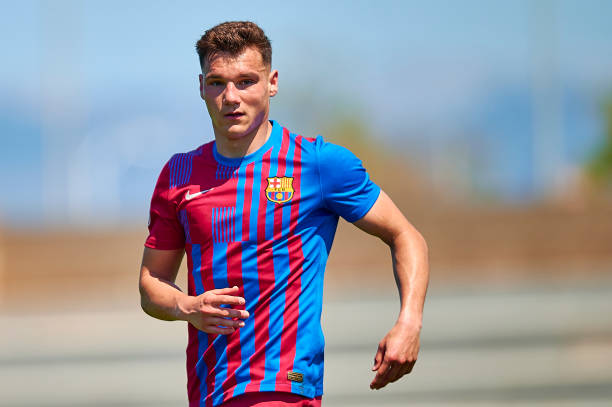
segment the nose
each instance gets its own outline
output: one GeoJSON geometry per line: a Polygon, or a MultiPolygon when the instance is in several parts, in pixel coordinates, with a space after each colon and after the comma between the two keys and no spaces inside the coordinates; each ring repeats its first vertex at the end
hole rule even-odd
{"type": "Polygon", "coordinates": [[[223,99],[226,104],[233,105],[237,104],[240,102],[239,93],[238,89],[236,87],[233,82],[228,82],[225,88],[223,99]]]}

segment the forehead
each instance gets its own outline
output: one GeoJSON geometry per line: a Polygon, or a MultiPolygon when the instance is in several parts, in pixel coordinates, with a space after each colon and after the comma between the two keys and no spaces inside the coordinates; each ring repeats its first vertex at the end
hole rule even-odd
{"type": "Polygon", "coordinates": [[[265,72],[270,69],[264,64],[263,59],[259,51],[250,46],[237,55],[225,52],[216,53],[210,57],[204,67],[204,72],[207,77],[212,76],[228,76],[258,72],[256,73],[265,72]]]}

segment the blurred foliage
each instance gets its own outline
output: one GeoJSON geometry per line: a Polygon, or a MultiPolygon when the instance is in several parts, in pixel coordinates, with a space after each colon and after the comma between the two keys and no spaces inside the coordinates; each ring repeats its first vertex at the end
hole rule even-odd
{"type": "Polygon", "coordinates": [[[407,159],[404,152],[385,144],[385,137],[377,132],[362,118],[366,116],[337,114],[332,121],[328,122],[323,132],[325,139],[348,148],[362,161],[372,180],[378,184],[386,193],[390,195],[399,207],[406,210],[430,204],[432,201],[430,188],[423,176],[407,159]]]}
{"type": "Polygon", "coordinates": [[[590,161],[587,166],[587,171],[591,177],[599,187],[605,187],[612,188],[612,95],[604,102],[605,132],[605,136],[604,140],[590,161]]]}

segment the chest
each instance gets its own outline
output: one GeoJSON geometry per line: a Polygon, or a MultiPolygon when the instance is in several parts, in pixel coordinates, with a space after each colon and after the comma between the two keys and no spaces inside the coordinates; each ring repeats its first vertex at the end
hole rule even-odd
{"type": "Polygon", "coordinates": [[[181,187],[175,193],[176,210],[177,216],[185,231],[186,238],[189,243],[200,243],[261,242],[285,238],[296,231],[299,219],[304,217],[308,212],[317,206],[317,192],[315,188],[303,187],[312,184],[310,171],[289,172],[283,171],[272,163],[260,163],[234,169],[212,168],[194,175],[188,184],[181,187]]]}

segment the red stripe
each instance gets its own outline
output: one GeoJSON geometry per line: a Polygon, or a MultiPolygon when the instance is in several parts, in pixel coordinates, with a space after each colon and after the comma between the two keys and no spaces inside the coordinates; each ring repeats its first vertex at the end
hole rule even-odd
{"type": "Polygon", "coordinates": [[[242,209],[242,241],[249,241],[250,232],[249,228],[250,224],[250,213],[252,201],[253,181],[254,163],[250,163],[246,168],[245,175],[244,207],[242,209]]]}
{"type": "MultiPolygon", "coordinates": [[[[286,128],[283,128],[283,135],[278,160],[278,170],[277,175],[281,177],[285,176],[286,168],[287,155],[288,149],[290,143],[289,132],[286,128]]],[[[274,214],[274,218],[273,239],[278,241],[281,237],[282,233],[282,217],[283,207],[287,204],[275,204],[274,214]]]]}
{"type": "Polygon", "coordinates": [[[197,374],[196,367],[199,346],[198,335],[198,330],[190,324],[188,324],[188,333],[187,360],[186,364],[187,368],[187,384],[189,404],[191,406],[200,406],[201,395],[200,390],[200,380],[197,374]]]}
{"type": "Polygon", "coordinates": [[[295,231],[297,224],[298,217],[299,211],[300,189],[301,169],[301,148],[302,136],[297,135],[295,141],[295,148],[293,160],[293,174],[294,196],[292,199],[289,230],[289,234],[292,235],[295,231]]]}
{"type": "MultiPolygon", "coordinates": [[[[208,407],[212,407],[212,398],[211,396],[214,390],[215,382],[215,373],[214,369],[217,359],[215,350],[212,343],[217,336],[216,334],[207,334],[208,343],[203,357],[207,368],[207,375],[206,380],[207,392],[205,406],[208,407]]],[[[201,271],[204,291],[206,292],[215,288],[213,278],[212,267],[213,249],[210,247],[202,253],[202,263],[201,271]]]]}
{"type": "Polygon", "coordinates": [[[259,286],[259,300],[254,310],[255,352],[250,358],[250,382],[246,387],[246,392],[251,391],[259,391],[260,383],[264,377],[265,357],[265,346],[269,338],[269,331],[270,297],[271,293],[274,289],[274,274],[272,241],[266,241],[258,246],[257,267],[259,286]]]}
{"type": "MultiPolygon", "coordinates": [[[[227,253],[227,275],[229,287],[238,286],[239,290],[238,296],[244,297],[244,291],[242,275],[242,244],[239,242],[233,242],[228,244],[227,253]]],[[[222,387],[225,394],[237,384],[236,375],[236,370],[241,364],[240,329],[228,336],[227,357],[227,378],[222,387]]],[[[247,306],[243,305],[241,306],[235,306],[232,308],[244,310],[247,306]]]]}
{"type": "MultiPolygon", "coordinates": [[[[199,344],[198,337],[198,330],[192,325],[188,323],[188,343],[186,351],[187,383],[188,396],[190,403],[199,406],[199,402],[201,398],[200,387],[200,380],[196,371],[196,365],[198,357],[199,344]]],[[[188,272],[188,295],[192,296],[196,296],[195,283],[192,272],[188,272]]],[[[193,270],[193,262],[190,254],[187,258],[188,270],[193,270]]],[[[189,244],[186,248],[187,253],[191,253],[189,244]]]]}
{"type": "Polygon", "coordinates": [[[253,180],[260,183],[257,230],[257,271],[259,287],[259,299],[254,311],[255,349],[255,354],[250,357],[250,375],[251,381],[246,387],[246,391],[259,391],[259,384],[264,377],[265,357],[265,345],[269,337],[269,307],[270,295],[274,287],[274,271],[272,247],[272,241],[266,241],[265,235],[266,213],[268,201],[266,197],[265,190],[267,186],[267,177],[269,177],[271,151],[267,151],[262,158],[262,169],[260,180],[253,180]]]}
{"type": "MultiPolygon", "coordinates": [[[[260,243],[266,240],[265,232],[266,220],[267,207],[268,199],[266,198],[265,191],[267,187],[267,177],[270,177],[270,163],[271,151],[267,151],[262,158],[262,166],[261,179],[259,182],[261,183],[260,188],[258,213],[257,232],[257,241],[260,243]]],[[[257,183],[257,180],[253,181],[257,183]]]]}
{"type": "Polygon", "coordinates": [[[281,343],[279,372],[277,376],[277,383],[287,382],[286,373],[292,370],[295,356],[299,311],[299,296],[301,292],[301,276],[303,272],[302,268],[304,260],[301,237],[295,234],[296,227],[299,214],[299,210],[301,171],[301,136],[297,136],[295,142],[296,144],[293,159],[294,195],[291,201],[290,222],[290,228],[288,238],[287,236],[290,268],[285,297],[285,307],[283,315],[283,328],[281,336],[281,343]]]}

